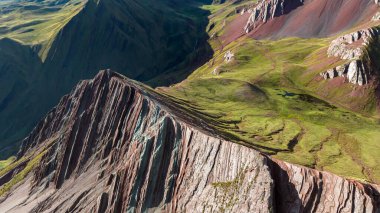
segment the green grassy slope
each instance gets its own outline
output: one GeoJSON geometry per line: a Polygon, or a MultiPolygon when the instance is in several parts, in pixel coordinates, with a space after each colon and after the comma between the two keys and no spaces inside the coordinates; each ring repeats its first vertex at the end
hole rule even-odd
{"type": "Polygon", "coordinates": [[[67,22],[81,10],[86,1],[87,0],[60,0],[58,1],[54,0],[32,1],[23,0],[19,1],[11,0],[13,1],[4,1],[0,2],[0,38],[10,38],[19,42],[20,43],[30,45],[36,45],[40,52],[41,58],[45,58],[45,55],[48,51],[51,41],[67,22]]]}
{"type": "Polygon", "coordinates": [[[5,89],[0,91],[0,158],[5,159],[17,149],[18,141],[24,137],[44,114],[57,103],[62,96],[70,91],[79,80],[91,78],[101,69],[110,68],[132,78],[155,85],[163,85],[181,80],[198,64],[202,64],[213,53],[207,42],[208,35],[204,32],[208,22],[207,16],[208,12],[199,8],[203,3],[199,1],[149,0],[91,0],[87,1],[71,0],[54,1],[50,0],[37,1],[21,0],[13,0],[0,3],[0,56],[4,56],[0,62],[0,77],[1,87],[5,89]]]}
{"type": "MultiPolygon", "coordinates": [[[[318,73],[332,64],[327,64],[314,69],[326,59],[326,50],[332,38],[305,39],[295,38],[288,38],[275,41],[265,40],[259,42],[245,36],[225,46],[221,46],[220,42],[216,39],[209,40],[215,52],[213,59],[198,69],[184,81],[170,88],[160,88],[159,90],[186,103],[193,108],[224,124],[215,126],[220,130],[227,133],[234,141],[244,141],[246,144],[282,160],[332,172],[346,177],[380,183],[379,153],[380,123],[376,118],[376,113],[374,104],[376,97],[371,92],[373,88],[367,88],[365,95],[358,97],[351,97],[346,94],[356,89],[355,86],[347,84],[341,87],[329,88],[328,93],[319,89],[328,86],[329,82],[314,80],[318,73]],[[228,63],[224,63],[224,53],[230,49],[235,55],[234,61],[228,63]],[[219,75],[211,74],[216,67],[220,71],[219,75]]],[[[229,13],[217,11],[234,11],[227,2],[225,5],[209,6],[208,8],[215,14],[213,23],[224,23],[223,19],[230,20],[237,16],[229,13]]],[[[223,26],[216,25],[210,34],[217,32],[223,35],[223,26]]]]}

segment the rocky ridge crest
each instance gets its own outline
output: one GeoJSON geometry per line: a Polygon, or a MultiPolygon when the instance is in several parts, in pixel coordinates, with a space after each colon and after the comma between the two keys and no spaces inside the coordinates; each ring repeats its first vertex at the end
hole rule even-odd
{"type": "Polygon", "coordinates": [[[371,77],[372,71],[373,68],[369,65],[368,61],[363,57],[366,51],[366,49],[380,34],[380,30],[376,28],[367,28],[369,29],[364,29],[348,34],[341,36],[336,39],[332,41],[327,51],[328,57],[338,57],[343,60],[348,60],[349,62],[326,71],[319,74],[325,79],[331,79],[337,77],[346,77],[348,81],[353,84],[361,85],[368,84],[371,77]]]}
{"type": "Polygon", "coordinates": [[[298,7],[302,5],[304,0],[293,0],[295,1],[287,0],[261,0],[253,9],[249,9],[248,12],[251,13],[251,14],[244,28],[244,32],[248,33],[254,29],[261,24],[266,22],[269,20],[274,18],[285,14],[298,7]]]}
{"type": "Polygon", "coordinates": [[[13,211],[54,212],[74,211],[99,212],[152,211],[175,212],[191,211],[200,212],[218,212],[222,211],[241,212],[337,212],[379,212],[380,198],[378,186],[345,179],[327,172],[322,172],[272,159],[246,146],[231,142],[223,138],[206,122],[193,116],[173,100],[157,93],[146,87],[110,71],[103,71],[92,80],[82,82],[68,95],[63,97],[59,104],[48,114],[24,141],[19,153],[18,159],[27,159],[35,153],[43,157],[23,183],[12,189],[12,193],[0,200],[0,209],[13,211]]]}

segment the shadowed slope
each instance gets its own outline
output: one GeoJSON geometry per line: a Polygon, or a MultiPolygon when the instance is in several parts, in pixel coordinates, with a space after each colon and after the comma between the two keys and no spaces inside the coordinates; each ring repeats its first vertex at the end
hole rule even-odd
{"type": "MultiPolygon", "coordinates": [[[[207,21],[207,12],[197,8],[200,3],[196,1],[189,2],[165,0],[156,1],[114,0],[89,0],[81,10],[67,22],[49,20],[43,24],[50,26],[62,26],[46,41],[33,40],[29,42],[30,37],[20,37],[20,40],[29,46],[21,46],[29,52],[36,52],[32,58],[29,53],[21,53],[11,49],[0,49],[8,55],[7,60],[15,62],[9,67],[0,67],[0,72],[4,77],[4,86],[8,89],[0,92],[0,148],[1,158],[7,158],[11,152],[7,151],[9,143],[18,146],[17,141],[21,140],[30,129],[46,111],[50,108],[81,79],[93,77],[99,69],[111,68],[122,72],[128,76],[145,82],[149,81],[151,85],[163,85],[179,81],[187,76],[188,72],[207,60],[211,51],[206,41],[208,36],[204,31],[207,21]],[[25,75],[14,75],[9,80],[5,78],[5,73],[14,73],[21,72],[25,75]],[[12,83],[27,81],[29,84],[12,83]],[[41,59],[35,58],[38,52],[41,59]]],[[[42,7],[31,17],[38,19],[39,11],[45,11],[51,7],[58,8],[66,4],[78,2],[73,0],[68,2],[62,1],[58,5],[45,6],[53,1],[32,2],[42,7]]],[[[0,33],[0,36],[12,36],[16,38],[23,35],[18,30],[0,33]]],[[[33,4],[21,1],[18,9],[22,13],[28,13],[26,5],[33,4]]],[[[37,32],[39,25],[24,26],[25,30],[32,28],[37,30],[29,33],[37,32]]],[[[59,10],[48,14],[57,16],[63,12],[59,10]]],[[[18,13],[9,8],[9,14],[18,13]]],[[[9,19],[13,18],[19,20],[10,15],[9,19]]]]}

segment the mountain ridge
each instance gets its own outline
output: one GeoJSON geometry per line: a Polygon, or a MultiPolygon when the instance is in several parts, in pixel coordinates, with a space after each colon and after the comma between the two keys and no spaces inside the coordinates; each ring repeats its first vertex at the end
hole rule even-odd
{"type": "MultiPolygon", "coordinates": [[[[14,145],[22,140],[41,117],[66,93],[81,79],[92,78],[100,69],[113,68],[132,78],[158,85],[164,85],[181,80],[187,76],[189,72],[209,57],[211,53],[203,27],[207,24],[207,12],[197,8],[198,1],[186,2],[168,1],[164,0],[151,5],[149,1],[104,1],[98,2],[93,0],[83,1],[72,0],[65,4],[55,6],[45,6],[45,2],[32,2],[40,6],[38,9],[29,11],[22,6],[32,4],[25,1],[20,2],[21,8],[19,13],[32,13],[31,20],[40,18],[39,13],[45,14],[50,7],[60,9],[46,14],[50,19],[43,23],[49,27],[59,26],[59,28],[42,34],[46,37],[52,32],[57,32],[46,41],[38,43],[39,39],[28,42],[46,28],[39,25],[26,25],[18,30],[27,30],[27,36],[23,33],[16,30],[0,36],[8,37],[15,41],[14,45],[33,51],[39,58],[31,57],[28,51],[14,53],[16,49],[4,49],[9,59],[1,61],[0,72],[8,73],[7,67],[15,67],[3,81],[4,87],[12,88],[13,82],[28,82],[28,84],[14,84],[16,88],[13,92],[0,93],[0,105],[7,106],[0,110],[0,116],[7,119],[0,119],[0,151],[3,159],[13,154],[14,145]],[[65,17],[72,12],[77,12],[66,22],[53,22],[57,19],[49,16],[65,17]],[[78,4],[72,8],[67,6],[79,1],[84,4],[78,12],[78,4]],[[17,36],[21,36],[28,41],[23,43],[17,42],[17,36]],[[29,59],[21,62],[16,58],[27,58],[29,59]],[[29,111],[32,115],[25,113],[29,111]],[[12,122],[10,126],[8,121],[12,122]]],[[[23,21],[10,16],[8,22],[18,26],[23,21]]]]}
{"type": "MultiPolygon", "coordinates": [[[[179,108],[168,105],[169,99],[118,74],[103,70],[92,81],[83,81],[53,109],[24,142],[18,156],[19,161],[30,156],[25,167],[8,171],[22,174],[25,169],[32,168],[30,174],[12,190],[11,194],[0,202],[0,208],[16,211],[30,210],[59,212],[64,211],[139,211],[158,210],[168,212],[189,210],[206,211],[262,211],[266,212],[279,211],[283,212],[304,211],[324,212],[327,207],[331,210],[380,211],[379,186],[344,179],[338,176],[274,160],[252,149],[209,135],[209,130],[202,130],[207,123],[200,120],[188,121],[188,116],[179,108]],[[36,157],[40,163],[31,165],[36,157]],[[25,190],[31,192],[26,195],[25,190]]],[[[2,183],[2,191],[7,184],[2,183]]]]}
{"type": "Polygon", "coordinates": [[[380,158],[378,154],[380,131],[380,64],[378,60],[380,53],[380,8],[377,1],[367,0],[328,1],[324,0],[216,0],[212,2],[173,0],[116,0],[62,1],[56,6],[52,0],[34,1],[20,0],[14,8],[11,1],[0,2],[0,59],[0,145],[0,158],[14,153],[15,146],[47,109],[58,103],[35,127],[23,142],[17,156],[0,162],[0,210],[14,212],[111,212],[190,211],[205,212],[380,212],[380,158]],[[74,17],[69,16],[79,8],[68,3],[82,2],[83,6],[74,17]],[[40,44],[33,44],[40,36],[51,39],[40,44]],[[112,68],[96,74],[98,69],[112,68]],[[153,86],[166,85],[154,89],[143,84],[153,86]],[[109,70],[123,71],[119,75],[109,70]],[[45,24],[49,32],[42,31],[45,24]],[[16,19],[18,14],[26,18],[16,19]],[[45,22],[37,19],[47,18],[45,22]]]}

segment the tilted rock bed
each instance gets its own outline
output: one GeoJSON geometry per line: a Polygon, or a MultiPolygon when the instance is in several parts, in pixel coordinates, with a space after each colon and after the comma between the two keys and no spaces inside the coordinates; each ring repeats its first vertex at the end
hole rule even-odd
{"type": "Polygon", "coordinates": [[[322,172],[272,159],[253,149],[224,139],[206,122],[193,116],[186,110],[168,98],[157,93],[142,85],[110,71],[102,71],[92,80],[81,82],[70,94],[63,97],[60,102],[37,126],[23,143],[18,158],[28,155],[49,143],[49,147],[42,157],[40,162],[24,182],[12,189],[11,193],[0,202],[0,209],[16,211],[49,212],[141,212],[152,211],[175,212],[348,212],[379,212],[380,204],[378,186],[345,179],[327,172],[322,172]]]}
{"type": "Polygon", "coordinates": [[[376,28],[368,28],[339,37],[332,41],[328,49],[327,53],[329,57],[338,57],[344,60],[349,60],[349,62],[340,66],[333,68],[319,74],[325,79],[331,79],[337,77],[346,77],[349,83],[360,85],[368,84],[372,74],[372,69],[373,69],[365,59],[363,59],[364,54],[368,45],[371,45],[371,42],[380,35],[380,31],[376,28]]]}

